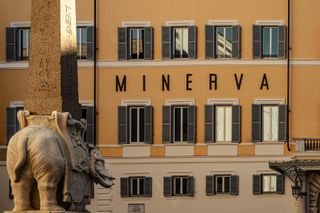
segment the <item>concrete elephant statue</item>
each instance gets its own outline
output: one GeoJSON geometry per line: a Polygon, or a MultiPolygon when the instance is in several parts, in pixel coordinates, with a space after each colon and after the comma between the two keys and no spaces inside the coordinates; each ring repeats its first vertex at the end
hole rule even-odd
{"type": "MultiPolygon", "coordinates": [[[[49,128],[44,126],[28,126],[16,133],[11,139],[8,145],[7,156],[7,168],[11,182],[14,195],[15,206],[14,211],[23,211],[35,209],[39,209],[45,211],[64,211],[57,199],[64,178],[66,170],[67,161],[64,156],[63,146],[60,145],[65,142],[58,134],[49,128]]],[[[88,168],[84,175],[89,175],[91,179],[105,187],[111,187],[113,184],[113,179],[105,168],[104,161],[94,146],[85,145],[88,153],[88,168]]]]}

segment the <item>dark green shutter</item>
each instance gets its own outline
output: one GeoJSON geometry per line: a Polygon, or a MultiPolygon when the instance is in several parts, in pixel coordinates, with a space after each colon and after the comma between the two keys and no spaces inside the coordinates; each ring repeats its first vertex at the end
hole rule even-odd
{"type": "Polygon", "coordinates": [[[17,28],[11,27],[7,27],[6,30],[6,61],[14,61],[18,60],[18,32],[17,28]]]}
{"type": "Polygon", "coordinates": [[[127,178],[121,177],[120,180],[120,191],[121,197],[129,197],[130,195],[129,191],[130,189],[129,182],[129,178],[127,178]]]}
{"type": "Polygon", "coordinates": [[[235,143],[239,143],[241,140],[241,106],[239,105],[233,105],[232,108],[232,142],[235,143]]]}
{"type": "Polygon", "coordinates": [[[148,60],[152,60],[153,58],[153,28],[151,27],[145,27],[144,30],[144,59],[148,60]]]}
{"type": "Polygon", "coordinates": [[[189,26],[188,29],[188,58],[192,59],[196,59],[197,57],[197,27],[195,26],[189,26]]]}
{"type": "Polygon", "coordinates": [[[285,176],[281,175],[277,175],[276,188],[277,194],[284,194],[284,186],[285,188],[284,184],[285,180],[285,176]]]}
{"type": "Polygon", "coordinates": [[[188,143],[195,143],[196,141],[196,106],[194,105],[190,106],[188,106],[188,122],[187,139],[188,143]]]}
{"type": "Polygon", "coordinates": [[[204,117],[205,123],[205,143],[214,143],[215,141],[215,109],[214,105],[205,105],[205,119],[204,117]]]}
{"type": "Polygon", "coordinates": [[[7,107],[6,110],[6,142],[8,145],[9,141],[14,134],[20,130],[20,126],[17,117],[17,113],[19,110],[23,110],[23,107],[7,107]]]}
{"type": "Polygon", "coordinates": [[[286,58],[286,35],[287,33],[286,26],[282,25],[280,26],[278,26],[278,58],[282,58],[282,59],[286,58]]]}
{"type": "Polygon", "coordinates": [[[118,30],[118,60],[128,60],[129,54],[128,52],[129,48],[129,44],[128,31],[126,27],[119,27],[118,30]]]}
{"type": "Polygon", "coordinates": [[[164,177],[164,196],[167,197],[172,196],[172,177],[164,177]]]}
{"type": "Polygon", "coordinates": [[[232,58],[237,59],[241,58],[240,57],[241,45],[241,29],[239,25],[236,25],[232,27],[233,38],[232,39],[232,58]]]}
{"type": "Polygon", "coordinates": [[[172,142],[171,135],[171,106],[163,106],[162,109],[162,140],[164,144],[166,143],[170,143],[172,142]]]}
{"type": "Polygon", "coordinates": [[[128,132],[128,118],[127,107],[125,106],[119,106],[118,109],[118,143],[121,144],[127,144],[128,142],[128,137],[129,139],[128,132]]]}
{"type": "Polygon", "coordinates": [[[238,195],[239,193],[239,176],[235,175],[231,176],[231,184],[230,182],[231,186],[231,189],[230,194],[233,195],[238,195]]]}
{"type": "Polygon", "coordinates": [[[287,137],[287,105],[279,105],[279,116],[278,137],[278,141],[286,141],[287,137]]]}
{"type": "Polygon", "coordinates": [[[87,143],[94,144],[94,107],[92,106],[88,107],[86,107],[86,116],[87,126],[85,142],[87,143]]]}
{"type": "Polygon", "coordinates": [[[94,27],[92,26],[88,26],[87,29],[87,58],[85,59],[89,60],[93,60],[94,56],[94,27]]]}
{"type": "Polygon", "coordinates": [[[152,144],[153,140],[153,107],[151,106],[146,106],[145,109],[145,114],[144,118],[145,120],[144,127],[145,125],[144,135],[144,139],[146,144],[152,144]]]}
{"type": "Polygon", "coordinates": [[[148,197],[152,197],[152,177],[145,177],[144,180],[144,196],[148,197]]]}
{"type": "Polygon", "coordinates": [[[212,175],[208,175],[207,177],[206,175],[206,195],[213,195],[215,194],[214,189],[214,177],[212,175]]]}
{"type": "Polygon", "coordinates": [[[252,54],[254,59],[262,58],[262,27],[259,25],[253,25],[253,38],[252,36],[253,42],[252,47],[253,49],[252,54]]]}
{"type": "Polygon", "coordinates": [[[215,58],[215,27],[211,25],[205,25],[205,56],[208,60],[209,59],[215,58]]]}
{"type": "Polygon", "coordinates": [[[162,59],[171,59],[172,57],[172,48],[171,46],[172,40],[171,36],[172,32],[171,31],[171,27],[167,26],[162,26],[162,59]]]}
{"type": "Polygon", "coordinates": [[[261,142],[262,140],[262,117],[261,112],[262,114],[262,109],[261,105],[255,104],[253,104],[252,107],[252,141],[255,142],[261,142]]]}
{"type": "Polygon", "coordinates": [[[194,177],[192,176],[188,176],[187,179],[187,195],[189,196],[193,196],[194,194],[194,177]]]}
{"type": "Polygon", "coordinates": [[[262,194],[262,185],[261,187],[262,180],[261,175],[253,175],[253,194],[257,195],[258,194],[262,194]]]}

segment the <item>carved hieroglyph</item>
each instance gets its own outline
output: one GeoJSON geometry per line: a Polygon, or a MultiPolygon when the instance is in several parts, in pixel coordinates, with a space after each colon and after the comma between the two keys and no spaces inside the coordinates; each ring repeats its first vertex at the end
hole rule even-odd
{"type": "Polygon", "coordinates": [[[45,115],[50,115],[52,111],[70,112],[75,119],[80,119],[81,110],[78,99],[77,53],[76,32],[76,15],[75,0],[32,0],[31,22],[30,61],[30,65],[28,77],[28,88],[27,97],[25,101],[25,108],[29,110],[32,114],[45,115]]]}

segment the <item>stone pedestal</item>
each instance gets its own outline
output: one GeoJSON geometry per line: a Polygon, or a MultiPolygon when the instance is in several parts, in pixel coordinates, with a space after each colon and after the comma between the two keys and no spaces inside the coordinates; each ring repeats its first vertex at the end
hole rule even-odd
{"type": "Polygon", "coordinates": [[[28,109],[32,114],[43,115],[50,115],[52,111],[68,112],[76,119],[80,119],[81,113],[81,108],[78,102],[78,86],[77,63],[76,23],[76,15],[75,0],[32,0],[31,25],[31,37],[30,60],[30,65],[28,79],[28,88],[27,97],[25,101],[25,109],[28,109]]]}
{"type": "Polygon", "coordinates": [[[32,210],[28,211],[4,211],[4,213],[82,213],[84,212],[69,211],[45,211],[35,210],[32,210]]]}

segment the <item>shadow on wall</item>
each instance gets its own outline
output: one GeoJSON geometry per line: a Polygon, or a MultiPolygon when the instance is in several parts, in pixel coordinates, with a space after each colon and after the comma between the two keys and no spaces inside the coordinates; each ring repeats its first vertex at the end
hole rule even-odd
{"type": "Polygon", "coordinates": [[[0,212],[9,211],[11,211],[12,210],[14,206],[13,204],[13,200],[9,199],[9,179],[7,171],[5,162],[0,162],[0,190],[1,188],[0,195],[0,212]]]}

